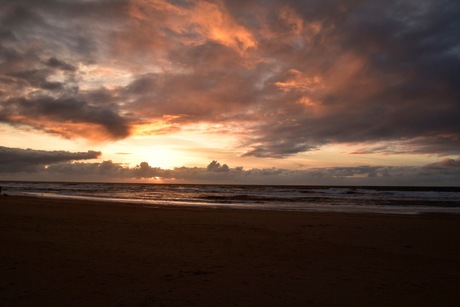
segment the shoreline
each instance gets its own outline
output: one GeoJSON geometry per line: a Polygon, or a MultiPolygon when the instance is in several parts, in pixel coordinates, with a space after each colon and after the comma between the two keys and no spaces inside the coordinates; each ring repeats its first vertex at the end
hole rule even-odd
{"type": "Polygon", "coordinates": [[[432,214],[439,215],[460,215],[460,208],[448,206],[435,206],[432,201],[412,200],[395,200],[396,205],[390,205],[342,204],[338,205],[332,204],[300,203],[296,206],[292,206],[290,202],[287,202],[288,206],[266,203],[240,203],[236,202],[230,203],[222,202],[186,201],[178,201],[139,199],[133,199],[71,195],[67,195],[48,193],[18,193],[10,194],[4,193],[0,197],[28,198],[71,203],[88,203],[110,205],[118,204],[132,206],[138,206],[148,208],[192,209],[215,210],[271,211],[278,212],[322,213],[327,214],[331,213],[340,214],[360,214],[383,215],[428,215],[432,214]]]}
{"type": "Polygon", "coordinates": [[[191,207],[155,207],[132,204],[10,196],[2,196],[0,200],[0,300],[5,306],[44,305],[123,305],[210,306],[218,304],[225,306],[245,305],[340,306],[362,305],[385,306],[391,305],[456,306],[460,290],[460,223],[460,216],[449,214],[429,214],[411,215],[316,212],[299,212],[191,207]]]}

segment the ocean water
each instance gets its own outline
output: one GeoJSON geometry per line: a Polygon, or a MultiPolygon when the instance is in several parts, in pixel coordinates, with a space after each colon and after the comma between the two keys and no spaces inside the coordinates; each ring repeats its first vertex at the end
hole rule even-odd
{"type": "Polygon", "coordinates": [[[346,187],[324,186],[273,186],[231,185],[206,185],[103,183],[76,183],[2,182],[3,193],[14,195],[26,195],[42,197],[87,199],[141,204],[148,207],[171,206],[185,206],[258,210],[300,211],[311,212],[338,212],[404,214],[443,213],[460,214],[460,188],[456,187],[346,187]]]}

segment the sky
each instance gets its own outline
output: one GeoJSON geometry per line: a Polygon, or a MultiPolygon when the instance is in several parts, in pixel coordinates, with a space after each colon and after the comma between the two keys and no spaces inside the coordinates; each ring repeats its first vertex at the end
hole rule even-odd
{"type": "Polygon", "coordinates": [[[460,185],[460,2],[456,0],[252,0],[0,0],[0,180],[89,181],[175,183],[389,185],[460,185]]]}

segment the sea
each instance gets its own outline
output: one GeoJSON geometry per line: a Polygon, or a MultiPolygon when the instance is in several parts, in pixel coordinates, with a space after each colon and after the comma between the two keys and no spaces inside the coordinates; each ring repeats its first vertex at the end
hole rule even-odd
{"type": "Polygon", "coordinates": [[[439,213],[460,214],[460,187],[400,187],[340,186],[291,186],[257,185],[215,185],[193,184],[157,184],[135,183],[70,183],[48,182],[0,182],[2,193],[9,195],[22,195],[51,198],[94,200],[101,201],[135,204],[153,208],[162,207],[193,207],[222,208],[254,210],[295,211],[308,212],[338,212],[361,213],[390,214],[416,214],[439,213]]]}

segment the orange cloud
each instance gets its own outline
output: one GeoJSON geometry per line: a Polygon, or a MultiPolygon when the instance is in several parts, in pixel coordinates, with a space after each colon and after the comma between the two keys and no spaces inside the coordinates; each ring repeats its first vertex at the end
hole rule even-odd
{"type": "Polygon", "coordinates": [[[52,134],[58,135],[67,139],[85,138],[92,141],[97,142],[112,140],[115,137],[107,129],[103,128],[99,125],[93,123],[71,122],[57,122],[45,117],[36,117],[32,118],[23,116],[11,116],[9,119],[17,124],[24,125],[52,134]]]}
{"type": "Polygon", "coordinates": [[[280,9],[279,16],[280,21],[288,27],[289,31],[293,34],[303,38],[309,41],[322,30],[322,26],[320,22],[316,21],[310,21],[306,20],[296,12],[293,8],[288,6],[284,6],[284,7],[280,9]]]}
{"type": "Polygon", "coordinates": [[[205,1],[196,1],[193,6],[185,8],[177,5],[174,5],[164,0],[133,0],[128,4],[127,13],[133,22],[136,31],[134,35],[136,37],[140,35],[145,41],[143,43],[154,47],[164,43],[165,34],[161,31],[169,30],[181,36],[179,39],[182,44],[201,44],[207,41],[214,41],[221,44],[238,51],[243,52],[249,49],[257,47],[257,43],[250,30],[237,22],[225,9],[221,2],[213,3],[205,1]]]}
{"type": "Polygon", "coordinates": [[[257,48],[257,42],[249,30],[235,21],[232,16],[223,9],[222,4],[218,4],[201,1],[194,8],[189,16],[191,23],[200,26],[201,34],[209,39],[220,43],[224,45],[240,51],[245,51],[251,48],[257,48]]]}
{"type": "Polygon", "coordinates": [[[301,91],[311,91],[320,86],[321,82],[321,78],[318,76],[313,76],[311,77],[307,76],[300,71],[296,69],[290,69],[288,72],[288,80],[284,81],[275,82],[274,85],[283,90],[287,91],[295,89],[301,91]]]}

